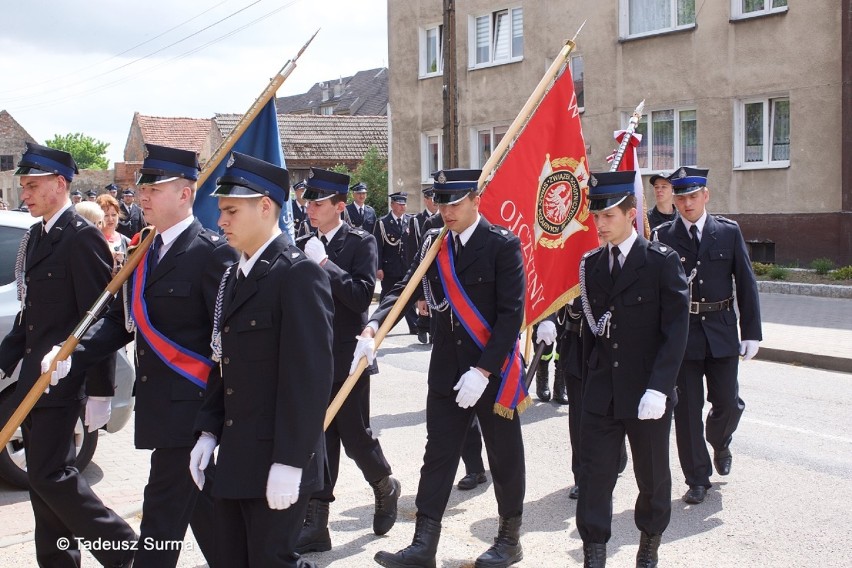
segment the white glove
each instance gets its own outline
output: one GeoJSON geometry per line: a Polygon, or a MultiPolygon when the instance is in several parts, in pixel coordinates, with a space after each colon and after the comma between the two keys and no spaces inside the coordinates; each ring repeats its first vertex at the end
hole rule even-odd
{"type": "Polygon", "coordinates": [[[350,375],[354,373],[361,358],[366,357],[369,366],[373,363],[375,356],[375,342],[372,337],[356,336],[357,342],[349,372],[350,375]]]}
{"type": "Polygon", "coordinates": [[[270,468],[267,482],[266,495],[270,509],[278,510],[287,509],[298,500],[302,472],[302,468],[297,468],[283,464],[273,463],[270,468]]]}
{"type": "Polygon", "coordinates": [[[204,471],[212,458],[213,452],[217,444],[217,440],[215,436],[208,432],[202,432],[190,454],[189,469],[192,478],[200,490],[203,489],[205,481],[204,471]]]}
{"type": "Polygon", "coordinates": [[[111,415],[111,401],[110,397],[99,397],[89,396],[86,405],[84,423],[87,428],[89,433],[96,431],[107,424],[111,415]]]}
{"type": "Polygon", "coordinates": [[[555,324],[551,321],[545,320],[538,324],[538,327],[536,333],[536,339],[537,343],[543,343],[547,345],[552,345],[556,339],[557,333],[555,324]]]}
{"type": "MultiPolygon", "coordinates": [[[[56,368],[51,374],[50,386],[56,386],[60,380],[69,374],[71,366],[71,357],[70,357],[62,361],[57,361],[56,368]]],[[[45,355],[41,362],[41,372],[43,373],[47,372],[51,364],[58,354],[61,348],[61,345],[55,345],[48,354],[45,355]]]]}
{"type": "Polygon", "coordinates": [[[325,247],[325,246],[315,235],[305,243],[304,251],[307,257],[318,264],[320,264],[328,258],[325,247]]]}
{"type": "Polygon", "coordinates": [[[665,412],[666,400],[667,396],[658,391],[647,388],[640,401],[638,409],[638,419],[642,420],[651,419],[655,420],[661,418],[665,412]]]}
{"type": "Polygon", "coordinates": [[[453,389],[459,392],[456,398],[456,403],[462,408],[468,408],[474,406],[484,391],[488,383],[488,378],[483,375],[477,368],[471,366],[470,370],[463,374],[453,389]]]}
{"type": "Polygon", "coordinates": [[[747,361],[753,358],[757,354],[759,347],[759,340],[742,340],[740,343],[739,354],[743,357],[743,361],[747,361]]]}

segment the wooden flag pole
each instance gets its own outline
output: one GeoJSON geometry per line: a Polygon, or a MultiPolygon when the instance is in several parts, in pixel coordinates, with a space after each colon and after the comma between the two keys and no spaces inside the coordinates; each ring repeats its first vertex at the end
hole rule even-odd
{"type": "MultiPolygon", "coordinates": [[[[296,62],[320,31],[319,28],[298,52],[294,58],[286,62],[279,72],[272,78],[267,86],[247,111],[213,154],[207,163],[217,165],[221,162],[268,102],[276,93],[278,89],[289,76],[296,67],[296,62]]],[[[197,186],[201,187],[214,170],[215,166],[209,168],[205,167],[198,177],[197,186]]]]}
{"type": "Polygon", "coordinates": [[[135,254],[129,255],[124,265],[108,284],[64,343],[47,371],[41,374],[9,419],[0,433],[0,448],[4,448],[20,425],[29,413],[50,383],[51,375],[55,369],[57,361],[62,361],[71,356],[80,339],[91,325],[97,320],[101,312],[112,298],[120,291],[123,284],[131,275],[155,237],[156,231],[151,231],[135,250],[135,254]]]}
{"type": "Polygon", "coordinates": [[[484,166],[481,173],[478,184],[481,191],[489,178],[510,147],[518,136],[552,84],[567,59],[576,46],[575,39],[585,25],[585,20],[573,38],[566,41],[562,48],[530,96],[498,145],[494,150],[484,166]]]}
{"type": "MultiPolygon", "coordinates": [[[[538,105],[574,47],[575,47],[574,39],[567,40],[554,61],[537,86],[497,147],[483,168],[482,173],[478,181],[478,191],[481,192],[487,180],[512,142],[523,127],[534,110],[538,105]]],[[[432,244],[425,256],[401,293],[384,322],[380,327],[374,338],[376,350],[378,348],[408,302],[416,287],[420,285],[422,278],[436,257],[442,241],[447,231],[446,225],[432,244]]],[[[326,430],[367,366],[367,360],[362,357],[358,364],[354,373],[349,376],[327,409],[324,425],[326,430]]],[[[577,33],[583,28],[583,23],[577,33]]]]}
{"type": "MultiPolygon", "coordinates": [[[[429,267],[436,257],[441,244],[447,232],[448,227],[444,226],[429,248],[420,264],[411,277],[374,337],[376,351],[397,320],[417,286],[421,285],[421,281],[429,267]]],[[[354,373],[349,375],[327,410],[323,429],[327,429],[347,397],[356,384],[367,365],[366,357],[361,357],[354,373]]]]}
{"type": "MultiPolygon", "coordinates": [[[[80,339],[88,329],[98,318],[101,312],[129,278],[155,237],[157,231],[150,231],[128,258],[121,270],[116,274],[64,343],[47,372],[41,374],[0,432],[0,448],[5,447],[7,443],[49,385],[51,375],[56,366],[56,362],[64,360],[71,356],[80,339]]],[[[197,182],[199,187],[205,182],[270,99],[296,67],[296,62],[318,33],[319,28],[294,57],[287,62],[270,82],[265,89],[206,163],[199,175],[197,182]]]]}

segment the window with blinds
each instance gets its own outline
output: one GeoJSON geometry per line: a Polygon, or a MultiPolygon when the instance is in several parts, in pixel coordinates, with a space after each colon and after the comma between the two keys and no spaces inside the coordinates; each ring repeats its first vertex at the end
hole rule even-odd
{"type": "Polygon", "coordinates": [[[470,20],[470,67],[474,68],[512,62],[521,60],[523,56],[523,12],[521,7],[500,10],[484,15],[472,16],[470,20]]]}

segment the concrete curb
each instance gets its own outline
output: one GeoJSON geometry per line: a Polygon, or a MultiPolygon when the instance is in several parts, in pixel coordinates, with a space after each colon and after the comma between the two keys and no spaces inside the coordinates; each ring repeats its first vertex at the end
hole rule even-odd
{"type": "Polygon", "coordinates": [[[852,359],[819,354],[798,352],[788,350],[771,348],[765,347],[761,347],[755,357],[756,359],[781,363],[804,366],[830,371],[848,373],[852,374],[852,359]]]}
{"type": "Polygon", "coordinates": [[[773,281],[757,281],[759,292],[766,293],[800,295],[841,299],[852,299],[852,286],[821,284],[813,284],[773,281]]]}

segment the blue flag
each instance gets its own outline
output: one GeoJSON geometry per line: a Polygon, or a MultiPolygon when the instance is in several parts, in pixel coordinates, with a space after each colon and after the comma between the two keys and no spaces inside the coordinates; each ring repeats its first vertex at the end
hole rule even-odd
{"type": "MultiPolygon", "coordinates": [[[[274,96],[264,107],[236,142],[231,150],[237,151],[282,167],[286,167],[279,134],[274,96]]],[[[204,227],[218,232],[217,222],[219,215],[217,198],[211,196],[216,187],[216,180],[224,174],[229,156],[226,156],[215,168],[202,186],[197,190],[193,210],[194,214],[204,227]]],[[[290,237],[293,242],[293,230],[292,209],[288,200],[283,207],[281,223],[282,228],[290,237]]]]}

